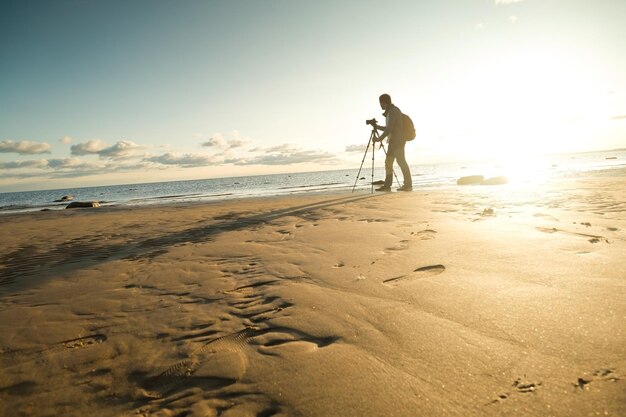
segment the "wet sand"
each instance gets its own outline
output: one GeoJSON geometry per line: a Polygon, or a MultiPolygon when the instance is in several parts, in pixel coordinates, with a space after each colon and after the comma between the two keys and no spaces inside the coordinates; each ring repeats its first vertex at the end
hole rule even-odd
{"type": "Polygon", "coordinates": [[[507,186],[454,186],[388,194],[316,194],[199,204],[45,212],[0,216],[0,416],[415,416],[555,416],[626,415],[626,171],[615,170],[550,182],[539,188],[507,186]]]}

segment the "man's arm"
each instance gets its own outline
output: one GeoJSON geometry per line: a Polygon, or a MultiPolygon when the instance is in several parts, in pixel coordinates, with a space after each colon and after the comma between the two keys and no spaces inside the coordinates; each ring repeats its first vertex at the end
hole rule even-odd
{"type": "Polygon", "coordinates": [[[380,130],[383,130],[383,134],[379,137],[380,142],[381,141],[386,138],[393,134],[394,127],[396,123],[396,119],[398,116],[399,110],[396,109],[398,108],[394,108],[390,110],[389,117],[387,121],[387,126],[380,130]]]}
{"type": "MultiPolygon", "coordinates": [[[[377,124],[373,127],[378,131],[383,131],[387,128],[385,126],[381,126],[377,124]]],[[[374,139],[374,143],[375,142],[382,140],[380,137],[376,139],[374,139]]]]}

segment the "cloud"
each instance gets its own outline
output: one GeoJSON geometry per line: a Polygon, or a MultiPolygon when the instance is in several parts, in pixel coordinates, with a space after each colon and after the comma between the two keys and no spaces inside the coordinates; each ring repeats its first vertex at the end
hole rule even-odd
{"type": "Polygon", "coordinates": [[[135,151],[142,149],[141,146],[131,141],[118,141],[115,145],[101,150],[97,153],[101,156],[99,157],[116,158],[122,158],[132,156],[135,151]]]}
{"type": "MultiPolygon", "coordinates": [[[[141,160],[129,160],[117,158],[101,159],[94,161],[86,161],[77,157],[34,160],[10,162],[0,162],[0,178],[6,179],[15,178],[33,178],[37,177],[56,178],[72,178],[105,174],[116,172],[144,172],[148,170],[166,169],[171,165],[176,165],[184,167],[203,166],[223,162],[223,157],[211,157],[203,155],[185,155],[179,156],[171,153],[159,156],[145,157],[141,160]]],[[[119,142],[115,146],[105,148],[102,152],[106,150],[112,155],[124,155],[128,147],[123,142],[119,142]]]]}
{"type": "MultiPolygon", "coordinates": [[[[138,150],[152,148],[126,140],[119,141],[111,146],[98,138],[69,146],[71,155],[65,158],[10,162],[0,162],[0,177],[5,178],[30,175],[56,178],[88,176],[118,172],[144,172],[148,170],[166,170],[172,167],[185,168],[230,165],[240,166],[257,165],[273,166],[303,164],[333,164],[341,162],[334,154],[321,150],[308,150],[289,144],[285,144],[263,148],[250,149],[250,141],[234,130],[225,136],[218,133],[214,134],[209,141],[201,145],[212,149],[208,152],[189,153],[175,152],[175,148],[153,147],[161,149],[154,153],[143,153],[138,150]],[[93,155],[97,155],[99,159],[93,159],[93,155]]],[[[17,143],[6,141],[2,145],[7,149],[18,149],[17,143]]],[[[362,152],[365,145],[354,145],[353,152],[362,152]]],[[[70,144],[71,137],[64,137],[58,142],[70,144]]],[[[21,143],[22,149],[31,143],[21,143]]]]}
{"type": "Polygon", "coordinates": [[[296,151],[299,149],[290,144],[281,144],[283,145],[279,145],[272,147],[268,148],[264,148],[258,147],[251,149],[250,152],[262,152],[266,153],[285,152],[289,152],[296,151]]]}
{"type": "Polygon", "coordinates": [[[98,154],[102,149],[106,148],[106,144],[102,141],[98,139],[90,140],[88,142],[76,144],[71,146],[71,154],[77,156],[92,154],[98,154]]]}
{"type": "Polygon", "coordinates": [[[271,153],[276,152],[285,152],[285,153],[289,152],[293,152],[298,150],[299,149],[290,144],[284,144],[265,149],[265,152],[271,153]]]}
{"type": "Polygon", "coordinates": [[[71,143],[72,142],[72,138],[68,136],[64,136],[63,138],[59,139],[59,142],[62,144],[66,144],[66,145],[71,143]]]}
{"type": "Polygon", "coordinates": [[[22,171],[0,171],[0,179],[16,179],[39,178],[42,176],[41,171],[30,171],[26,172],[22,171]]]}
{"type": "Polygon", "coordinates": [[[82,176],[89,176],[101,174],[109,174],[113,172],[131,172],[144,171],[153,167],[143,161],[130,163],[121,163],[117,160],[89,162],[76,158],[64,158],[60,159],[49,159],[47,168],[51,170],[45,174],[51,178],[72,178],[82,176]]]}
{"type": "Polygon", "coordinates": [[[0,163],[0,169],[13,169],[28,168],[51,169],[55,170],[62,169],[74,169],[79,168],[83,169],[87,168],[92,169],[96,168],[101,169],[106,165],[100,164],[89,163],[77,158],[60,158],[58,159],[44,159],[20,161],[6,162],[0,163]]]}
{"type": "Polygon", "coordinates": [[[201,144],[201,146],[206,147],[215,147],[219,148],[228,149],[239,148],[247,145],[251,143],[251,141],[247,139],[242,137],[238,131],[233,131],[227,134],[218,133],[214,133],[211,138],[207,141],[201,144]]]}
{"type": "Polygon", "coordinates": [[[166,153],[166,154],[144,158],[144,161],[156,163],[164,165],[173,165],[185,167],[195,167],[213,165],[217,162],[220,162],[213,157],[205,155],[193,154],[189,154],[179,155],[175,153],[166,153]]]}
{"type": "Polygon", "coordinates": [[[95,168],[99,169],[104,168],[102,164],[89,163],[77,158],[61,158],[57,159],[50,159],[46,162],[48,167],[54,169],[95,169],[95,168]]]}
{"type": "Polygon", "coordinates": [[[249,144],[251,142],[250,141],[243,139],[233,139],[228,142],[229,149],[237,148],[242,147],[249,144]]]}
{"type": "Polygon", "coordinates": [[[613,120],[617,120],[626,119],[626,115],[619,115],[617,116],[612,117],[609,119],[613,120]]]}
{"type": "Polygon", "coordinates": [[[495,0],[495,5],[508,5],[521,2],[525,0],[495,0]]]}
{"type": "Polygon", "coordinates": [[[84,176],[110,172],[118,169],[114,166],[108,166],[105,164],[101,164],[86,162],[77,158],[63,158],[59,159],[45,159],[0,163],[0,170],[6,170],[0,173],[0,178],[29,178],[45,176],[49,178],[59,178],[84,176]],[[25,168],[29,171],[20,171],[21,168],[25,168]],[[13,172],[7,172],[7,170],[13,170],[13,172]]]}
{"type": "Polygon", "coordinates": [[[0,169],[10,169],[33,168],[44,168],[48,165],[48,161],[44,159],[39,160],[28,160],[24,161],[4,162],[0,163],[0,169]]]}
{"type": "MultiPolygon", "coordinates": [[[[263,150],[267,154],[246,158],[234,158],[224,160],[224,163],[230,163],[236,165],[269,165],[273,166],[280,165],[290,165],[304,163],[308,163],[329,164],[338,162],[337,158],[332,154],[327,152],[316,150],[302,150],[287,144],[270,148],[263,150]]],[[[262,151],[260,148],[255,151],[262,151]]]]}
{"type": "Polygon", "coordinates": [[[51,146],[49,144],[29,141],[19,141],[5,140],[0,142],[0,153],[17,153],[22,155],[33,154],[37,154],[50,153],[51,146]]]}
{"type": "Polygon", "coordinates": [[[98,155],[102,158],[126,158],[132,156],[135,152],[135,151],[143,149],[143,147],[131,141],[119,141],[115,144],[109,147],[103,141],[96,139],[74,145],[71,146],[71,154],[74,156],[80,156],[92,154],[98,155]]]}
{"type": "Polygon", "coordinates": [[[358,145],[352,145],[346,146],[345,151],[346,152],[364,152],[366,149],[366,145],[360,144],[358,145]]]}
{"type": "Polygon", "coordinates": [[[217,134],[215,135],[209,139],[209,141],[202,143],[202,145],[200,146],[207,147],[225,147],[226,145],[226,141],[221,135],[217,134]]]}
{"type": "Polygon", "coordinates": [[[518,18],[517,16],[513,15],[509,17],[510,22],[514,24],[517,22],[518,18]]]}
{"type": "Polygon", "coordinates": [[[229,134],[229,138],[227,140],[228,149],[239,148],[250,144],[251,142],[249,139],[242,137],[239,131],[235,130],[229,134]]]}

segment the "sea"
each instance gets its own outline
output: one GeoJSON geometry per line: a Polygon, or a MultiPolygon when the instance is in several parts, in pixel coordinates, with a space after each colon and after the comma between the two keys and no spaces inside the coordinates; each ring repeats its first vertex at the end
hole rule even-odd
{"type": "MultiPolygon", "coordinates": [[[[130,184],[34,191],[0,193],[0,215],[13,213],[65,209],[68,201],[59,201],[65,196],[73,195],[73,201],[97,201],[102,206],[141,206],[190,202],[206,202],[233,199],[311,193],[370,191],[374,182],[384,179],[384,166],[376,167],[372,171],[370,161],[363,159],[363,165],[350,169],[299,173],[217,178],[164,182],[130,184]]],[[[411,165],[411,169],[414,189],[455,186],[458,178],[471,175],[482,175],[486,178],[505,175],[511,184],[545,181],[549,178],[575,176],[587,171],[602,171],[626,168],[626,149],[606,151],[551,155],[522,160],[493,161],[452,162],[411,165]]],[[[396,175],[402,180],[400,170],[395,166],[396,175]]],[[[394,178],[394,187],[398,184],[394,178]]]]}

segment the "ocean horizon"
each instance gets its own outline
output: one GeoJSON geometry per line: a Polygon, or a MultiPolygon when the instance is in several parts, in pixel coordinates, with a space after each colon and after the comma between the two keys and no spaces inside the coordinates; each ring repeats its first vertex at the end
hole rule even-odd
{"type": "MultiPolygon", "coordinates": [[[[359,173],[359,168],[307,172],[203,179],[81,187],[73,187],[34,191],[0,192],[0,214],[47,210],[59,210],[67,207],[68,201],[59,201],[65,196],[72,196],[74,201],[97,201],[102,206],[136,206],[190,202],[216,201],[230,199],[321,192],[351,191],[354,186],[357,191],[370,190],[372,181],[384,180],[384,166],[375,167],[373,174],[367,159],[359,173]]],[[[411,165],[412,179],[415,190],[434,187],[456,186],[457,179],[463,176],[482,175],[486,177],[506,176],[511,184],[529,183],[545,181],[553,176],[572,175],[581,171],[612,169],[626,166],[626,149],[562,154],[542,157],[525,164],[486,162],[453,162],[411,165]]],[[[400,171],[396,165],[395,169],[394,188],[403,180],[400,171]]]]}

